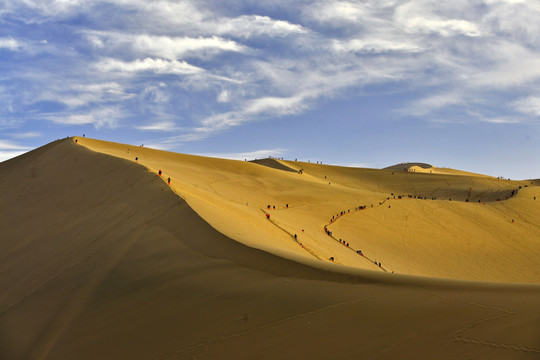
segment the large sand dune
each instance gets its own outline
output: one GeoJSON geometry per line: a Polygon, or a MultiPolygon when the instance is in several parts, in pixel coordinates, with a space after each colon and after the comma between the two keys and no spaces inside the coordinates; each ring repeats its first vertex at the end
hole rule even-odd
{"type": "MultiPolygon", "coordinates": [[[[0,165],[0,359],[329,359],[406,359],[411,358],[472,359],[537,359],[540,355],[540,287],[535,284],[492,283],[420,277],[403,273],[452,277],[440,270],[450,265],[427,259],[421,266],[395,264],[396,274],[386,273],[326,235],[322,229],[332,215],[348,207],[374,203],[375,207],[349,213],[329,226],[336,237],[393,224],[386,210],[409,216],[406,222],[425,229],[433,228],[436,216],[429,211],[446,211],[448,221],[480,215],[467,226],[483,222],[512,215],[518,239],[532,255],[508,262],[507,279],[485,260],[488,278],[503,281],[536,282],[538,265],[531,257],[538,252],[537,226],[528,213],[539,209],[529,198],[539,195],[536,187],[528,186],[506,201],[490,201],[519,184],[475,179],[457,180],[455,200],[390,199],[380,206],[391,187],[395,193],[416,190],[416,195],[431,192],[442,198],[447,190],[386,172],[378,180],[374,170],[350,169],[284,162],[283,166],[304,168],[303,175],[255,164],[174,154],[110,143],[78,138],[79,146],[70,139],[55,142],[0,165]],[[474,194],[485,197],[486,205],[457,201],[469,182],[475,184],[474,194]],[[267,221],[261,209],[268,204],[277,206],[269,211],[272,221],[267,221]],[[440,208],[416,210],[429,203],[440,204],[440,208]],[[288,235],[296,232],[303,247],[288,235]],[[80,145],[116,156],[98,154],[80,145]],[[337,258],[335,263],[326,260],[331,253],[337,258]],[[163,177],[173,179],[170,188],[163,177]],[[163,170],[161,179],[154,173],[163,170]]],[[[475,278],[482,270],[472,266],[458,277],[475,278]]],[[[398,252],[379,257],[390,271],[390,259],[405,256],[398,252]]],[[[384,233],[374,251],[390,251],[384,233]]],[[[430,256],[429,250],[406,255],[408,260],[430,256]]],[[[378,256],[366,247],[368,243],[349,242],[364,247],[367,256],[378,256]]],[[[434,247],[436,260],[442,244],[425,244],[434,247]]],[[[457,237],[455,246],[468,246],[466,241],[457,237]]],[[[467,267],[466,261],[456,257],[457,265],[467,267]]],[[[500,263],[495,251],[486,253],[500,263]]],[[[441,177],[441,184],[451,180],[441,177]]]]}
{"type": "Polygon", "coordinates": [[[299,257],[334,263],[377,271],[473,280],[540,283],[540,188],[530,181],[509,181],[481,175],[429,174],[343,167],[273,159],[260,160],[255,163],[186,155],[77,137],[78,143],[91,149],[140,163],[153,172],[163,171],[162,179],[171,178],[171,188],[186,200],[191,207],[218,231],[247,245],[298,261],[299,257]],[[266,212],[272,217],[270,223],[265,217],[266,212]],[[325,226],[332,234],[331,238],[324,230],[325,226]],[[357,255],[359,249],[365,256],[357,255]],[[375,260],[382,265],[376,267],[375,260]]]}

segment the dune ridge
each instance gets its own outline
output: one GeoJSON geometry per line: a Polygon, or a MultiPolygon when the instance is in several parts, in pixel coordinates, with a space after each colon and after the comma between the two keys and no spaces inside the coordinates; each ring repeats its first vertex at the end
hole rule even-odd
{"type": "Polygon", "coordinates": [[[94,359],[98,358],[173,359],[198,358],[217,359],[378,358],[382,359],[432,357],[442,358],[536,359],[540,353],[539,318],[540,288],[535,284],[506,284],[439,279],[381,273],[337,265],[310,260],[291,261],[230,239],[214,229],[177,196],[159,176],[133,161],[90,151],[68,139],[52,143],[19,157],[0,164],[0,208],[2,212],[0,246],[0,359],[94,359]]]}
{"type": "Polygon", "coordinates": [[[403,163],[390,166],[383,168],[385,170],[389,170],[406,171],[412,167],[416,167],[424,169],[434,168],[432,167],[434,166],[426,163],[414,162],[406,162],[408,163],[403,163]]]}

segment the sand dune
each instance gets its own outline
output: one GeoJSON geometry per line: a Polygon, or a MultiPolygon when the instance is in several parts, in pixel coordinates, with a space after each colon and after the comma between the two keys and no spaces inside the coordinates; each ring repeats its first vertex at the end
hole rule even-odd
{"type": "Polygon", "coordinates": [[[477,177],[492,177],[485,175],[448,168],[441,168],[433,166],[429,164],[423,163],[404,163],[391,166],[384,168],[384,170],[399,171],[419,173],[439,174],[452,175],[470,176],[477,177]]]}
{"type": "Polygon", "coordinates": [[[94,150],[138,162],[154,172],[163,171],[162,179],[171,178],[171,188],[187,201],[189,205],[218,231],[242,243],[297,261],[299,257],[329,262],[333,256],[333,263],[376,271],[474,280],[540,283],[540,225],[536,219],[540,218],[540,203],[532,199],[538,188],[528,181],[511,181],[482,176],[414,173],[354,168],[272,159],[261,160],[256,163],[185,155],[89,139],[78,138],[79,144],[94,150]],[[324,231],[325,226],[334,234],[330,238],[324,231]],[[350,244],[348,248],[339,243],[339,239],[350,244]],[[266,221],[265,212],[271,215],[271,221],[266,221]],[[359,256],[355,250],[361,250],[365,256],[359,256]],[[375,260],[385,266],[374,265],[375,260]]]}
{"type": "Polygon", "coordinates": [[[412,167],[415,167],[423,169],[428,169],[433,168],[433,166],[429,164],[425,163],[411,162],[407,162],[409,163],[403,163],[390,166],[384,168],[384,170],[401,171],[406,171],[412,167]]]}
{"type": "MultiPolygon", "coordinates": [[[[370,170],[365,170],[362,189],[354,188],[354,176],[330,167],[323,169],[334,177],[329,182],[305,164],[284,163],[290,167],[301,164],[306,169],[302,175],[249,163],[196,157],[131,147],[85,139],[78,142],[96,150],[107,151],[116,156],[95,153],[67,138],[0,164],[0,230],[0,359],[194,359],[282,359],[375,358],[379,359],[442,358],[536,359],[540,354],[540,289],[538,285],[447,280],[367,270],[325,261],[323,249],[338,254],[345,247],[314,232],[325,224],[330,213],[353,201],[380,200],[386,188],[377,195],[370,170]],[[286,232],[295,231],[322,261],[294,242],[286,232]],[[270,212],[276,224],[266,220],[260,208],[267,204],[276,205],[270,212]],[[154,172],[161,168],[164,173],[160,179],[154,172]],[[233,240],[214,229],[230,233],[233,240]],[[162,179],[172,177],[171,187],[162,179]]],[[[497,214],[533,206],[528,199],[539,191],[529,186],[507,201],[486,203],[486,208],[497,214]]],[[[383,206],[343,216],[334,225],[348,229],[343,222],[361,223],[356,217],[383,211],[383,206]]],[[[393,200],[391,209],[408,206],[414,209],[419,199],[393,200]]],[[[505,191],[518,183],[495,182],[497,191],[505,191]]],[[[416,186],[401,177],[389,186],[416,186]]],[[[520,236],[535,229],[532,223],[529,230],[516,230],[520,236]]],[[[472,203],[452,201],[465,209],[472,203]]],[[[435,264],[427,272],[443,267],[435,264]]]]}

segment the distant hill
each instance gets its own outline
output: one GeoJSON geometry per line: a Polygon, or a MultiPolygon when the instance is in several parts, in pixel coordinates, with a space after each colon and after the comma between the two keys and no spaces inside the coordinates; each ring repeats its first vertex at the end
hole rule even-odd
{"type": "Polygon", "coordinates": [[[426,163],[414,162],[407,162],[409,163],[404,163],[398,164],[383,168],[383,170],[404,171],[406,171],[412,167],[419,167],[424,169],[428,169],[434,167],[431,165],[426,163]]]}
{"type": "Polygon", "coordinates": [[[480,177],[487,177],[491,178],[491,176],[466,171],[443,167],[436,167],[426,163],[414,163],[404,163],[391,166],[385,168],[382,170],[399,171],[404,171],[412,173],[440,174],[449,175],[467,176],[480,177]]]}

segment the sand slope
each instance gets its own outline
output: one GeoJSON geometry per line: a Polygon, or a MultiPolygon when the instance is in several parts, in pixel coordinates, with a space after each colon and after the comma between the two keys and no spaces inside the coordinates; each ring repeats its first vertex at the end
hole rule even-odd
{"type": "Polygon", "coordinates": [[[163,170],[162,179],[172,178],[171,188],[189,203],[195,211],[220,232],[242,243],[297,261],[308,259],[337,264],[383,272],[488,281],[540,283],[540,198],[540,188],[530,181],[508,181],[485,176],[450,174],[431,174],[384,170],[352,168],[264,158],[257,163],[192,156],[78,137],[78,143],[93,150],[138,162],[154,173],[163,170]],[[333,233],[331,238],[324,230],[325,225],[333,233]],[[265,213],[270,214],[272,222],[266,220],[265,213]],[[365,256],[358,255],[355,250],[361,250],[365,256]],[[375,260],[382,263],[381,267],[374,264],[375,260]],[[350,247],[340,245],[340,239],[350,247]]]}
{"type": "Polygon", "coordinates": [[[204,221],[157,176],[134,162],[95,153],[64,139],[0,164],[0,230],[0,359],[293,359],[364,358],[393,359],[444,358],[537,359],[540,354],[540,288],[536,285],[495,284],[438,280],[341,267],[327,262],[318,268],[311,267],[247,247],[220,234],[204,221]]]}
{"type": "Polygon", "coordinates": [[[439,174],[452,175],[470,176],[479,177],[492,177],[486,175],[448,168],[441,168],[433,166],[429,164],[423,163],[403,163],[384,168],[384,170],[399,171],[419,173],[439,174]]]}

